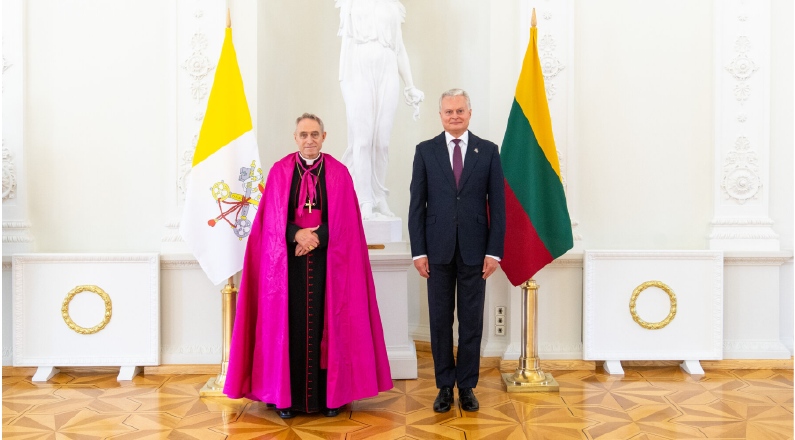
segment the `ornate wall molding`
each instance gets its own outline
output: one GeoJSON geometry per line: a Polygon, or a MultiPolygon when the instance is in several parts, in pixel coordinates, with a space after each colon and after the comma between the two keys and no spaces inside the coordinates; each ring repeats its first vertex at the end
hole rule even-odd
{"type": "Polygon", "coordinates": [[[780,236],[771,230],[761,230],[759,231],[713,231],[708,238],[713,239],[730,239],[734,240],[739,239],[747,239],[751,240],[764,239],[778,239],[780,236]]]}
{"type": "Polygon", "coordinates": [[[201,267],[195,259],[191,260],[187,259],[185,260],[161,260],[160,267],[161,265],[161,270],[188,270],[201,269],[201,267]]]}
{"type": "Polygon", "coordinates": [[[200,130],[206,108],[206,102],[210,92],[214,75],[215,66],[224,36],[223,32],[217,32],[227,9],[217,7],[217,5],[206,5],[199,0],[189,2],[180,2],[177,7],[178,36],[180,76],[178,80],[178,122],[180,126],[176,185],[179,203],[184,202],[195,149],[197,144],[200,130]],[[214,30],[207,33],[204,28],[214,30]]]}
{"type": "MultiPolygon", "coordinates": [[[[557,90],[554,80],[566,66],[557,57],[555,51],[557,44],[552,34],[547,31],[539,40],[538,45],[539,53],[539,57],[545,82],[545,89],[548,102],[553,99],[557,90]]],[[[549,14],[547,20],[551,20],[551,14],[549,14]]]]}
{"type": "Polygon", "coordinates": [[[785,348],[779,340],[725,340],[722,348],[726,351],[760,351],[764,352],[773,351],[779,351],[785,348]]]}
{"type": "Polygon", "coordinates": [[[160,257],[156,254],[149,255],[135,254],[117,254],[113,253],[103,254],[77,254],[37,253],[39,254],[22,255],[14,256],[13,260],[15,264],[35,262],[40,263],[84,263],[107,262],[145,262],[151,264],[155,263],[160,257]]]}
{"type": "Polygon", "coordinates": [[[179,221],[166,222],[165,226],[168,230],[168,233],[162,237],[161,242],[185,242],[179,231],[180,223],[179,221]]]}
{"type": "Polygon", "coordinates": [[[562,353],[583,352],[583,343],[547,342],[539,342],[538,347],[540,353],[562,353]]]}
{"type": "Polygon", "coordinates": [[[583,268],[583,260],[581,256],[578,258],[559,258],[550,263],[547,267],[564,268],[583,268]]]}
{"type": "Polygon", "coordinates": [[[3,232],[2,239],[2,243],[31,243],[34,241],[29,232],[31,225],[24,221],[2,221],[2,228],[3,232]]]}
{"type": "Polygon", "coordinates": [[[749,256],[745,257],[724,257],[724,266],[781,266],[781,265],[792,261],[792,257],[788,256],[784,257],[776,257],[749,256]]]}
{"type": "Polygon", "coordinates": [[[774,223],[772,219],[768,218],[759,218],[737,217],[723,217],[721,218],[717,218],[711,221],[711,225],[724,226],[772,226],[774,223]]]}
{"type": "Polygon", "coordinates": [[[711,239],[778,239],[779,235],[772,231],[771,227],[774,222],[769,218],[743,218],[726,217],[713,220],[711,223],[713,230],[709,237],[711,239]]]}
{"type": "Polygon", "coordinates": [[[10,225],[9,220],[13,223],[25,222],[28,218],[26,181],[25,177],[24,130],[25,71],[26,67],[25,58],[26,21],[25,16],[26,4],[25,0],[4,0],[3,5],[2,23],[3,59],[2,81],[3,85],[2,102],[3,107],[2,130],[2,180],[3,252],[4,256],[20,253],[32,252],[34,241],[30,233],[29,225],[17,227],[10,225]]]}
{"type": "Polygon", "coordinates": [[[3,139],[2,146],[2,200],[11,199],[16,198],[17,180],[16,167],[14,163],[14,154],[5,146],[5,142],[3,139]]]}
{"type": "Polygon", "coordinates": [[[710,249],[731,250],[758,250],[777,251],[780,247],[778,235],[772,229],[773,223],[769,216],[769,174],[770,150],[769,146],[771,45],[770,40],[770,0],[727,0],[714,3],[714,58],[715,107],[714,218],[707,236],[710,249]]]}
{"type": "Polygon", "coordinates": [[[22,236],[18,235],[3,235],[2,240],[3,243],[29,243],[33,242],[33,238],[26,235],[22,236]]]}
{"type": "Polygon", "coordinates": [[[745,136],[739,136],[735,141],[733,147],[726,156],[723,168],[723,178],[721,183],[721,187],[728,198],[734,199],[738,203],[743,204],[748,200],[756,197],[762,186],[762,182],[759,174],[758,155],[751,147],[750,142],[745,136]]]}
{"type": "Polygon", "coordinates": [[[176,355],[221,355],[222,345],[184,345],[182,346],[166,346],[162,347],[161,351],[163,354],[176,355]]]}

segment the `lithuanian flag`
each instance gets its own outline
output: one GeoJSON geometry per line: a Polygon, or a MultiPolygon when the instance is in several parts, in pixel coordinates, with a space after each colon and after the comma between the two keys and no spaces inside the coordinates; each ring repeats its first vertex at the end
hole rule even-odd
{"type": "Polygon", "coordinates": [[[218,284],[242,269],[247,241],[263,190],[263,177],[256,139],[232,40],[231,24],[227,15],[227,28],[211,91],[192,162],[183,215],[180,225],[180,233],[202,268],[212,282],[218,284]]]}
{"type": "Polygon", "coordinates": [[[533,23],[530,40],[525,56],[500,154],[505,180],[506,212],[507,218],[505,247],[501,267],[512,284],[516,286],[528,280],[538,271],[573,247],[572,231],[551,124],[544,83],[537,47],[537,29],[533,23]]]}

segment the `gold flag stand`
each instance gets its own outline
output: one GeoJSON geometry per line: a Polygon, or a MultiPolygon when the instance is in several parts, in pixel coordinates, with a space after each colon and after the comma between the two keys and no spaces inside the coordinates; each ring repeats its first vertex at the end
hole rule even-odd
{"type": "Polygon", "coordinates": [[[559,384],[550,373],[544,373],[540,368],[538,355],[537,326],[538,284],[531,278],[522,285],[522,326],[521,355],[518,367],[514,373],[503,373],[502,376],[508,392],[526,393],[531,392],[559,392],[559,384]]]}
{"type": "Polygon", "coordinates": [[[222,320],[223,334],[223,346],[221,368],[220,373],[215,377],[210,379],[200,391],[200,397],[226,397],[223,393],[223,389],[228,369],[232,332],[236,310],[237,290],[234,284],[234,277],[229,277],[228,282],[221,291],[223,295],[222,312],[223,316],[222,320]]]}

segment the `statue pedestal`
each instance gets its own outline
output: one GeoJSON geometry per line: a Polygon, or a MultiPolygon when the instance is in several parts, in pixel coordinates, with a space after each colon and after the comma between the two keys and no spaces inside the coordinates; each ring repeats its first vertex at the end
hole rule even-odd
{"type": "MultiPolygon", "coordinates": [[[[383,249],[369,249],[370,260],[375,286],[391,373],[393,379],[417,379],[417,359],[415,345],[408,332],[407,273],[413,264],[408,244],[403,241],[383,244],[383,249]]],[[[368,244],[371,242],[368,235],[368,244]]]]}
{"type": "Polygon", "coordinates": [[[378,217],[370,220],[363,220],[363,226],[367,244],[380,244],[402,242],[402,219],[399,217],[378,217]]]}

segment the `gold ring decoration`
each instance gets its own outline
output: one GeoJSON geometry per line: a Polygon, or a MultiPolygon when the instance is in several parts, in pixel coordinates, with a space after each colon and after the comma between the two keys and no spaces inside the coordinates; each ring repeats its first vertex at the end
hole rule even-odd
{"type": "Polygon", "coordinates": [[[112,313],[112,304],[109,295],[102,289],[94,285],[82,285],[70,290],[63,302],[61,310],[63,319],[69,328],[80,334],[88,335],[96,333],[102,330],[110,321],[112,313]],[[74,296],[79,293],[85,291],[96,293],[104,301],[105,307],[104,317],[102,322],[95,326],[90,328],[84,328],[74,323],[69,314],[69,305],[74,296]]]}
{"type": "Polygon", "coordinates": [[[638,286],[633,292],[629,304],[630,312],[635,322],[645,329],[654,330],[661,329],[667,326],[675,317],[677,310],[677,302],[676,295],[669,286],[659,281],[647,281],[638,286]],[[638,315],[636,309],[636,301],[642,291],[643,291],[649,287],[658,287],[666,293],[668,294],[670,301],[670,311],[667,317],[661,321],[656,323],[649,323],[641,319],[638,315]]]}

